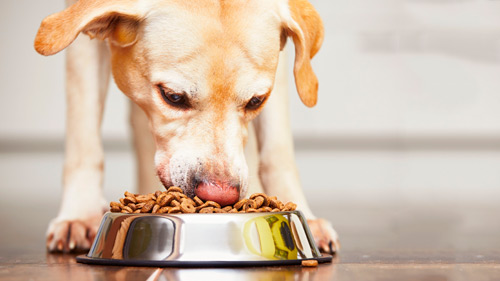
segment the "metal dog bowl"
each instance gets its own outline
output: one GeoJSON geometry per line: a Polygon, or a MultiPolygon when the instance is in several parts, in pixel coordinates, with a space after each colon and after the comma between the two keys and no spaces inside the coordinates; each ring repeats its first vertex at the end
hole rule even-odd
{"type": "Polygon", "coordinates": [[[97,235],[88,254],[76,257],[78,262],[90,264],[172,267],[214,267],[301,264],[302,260],[316,260],[321,263],[332,261],[332,256],[322,256],[316,246],[303,214],[299,210],[290,212],[260,213],[187,214],[138,214],[106,213],[103,218],[97,235]]]}

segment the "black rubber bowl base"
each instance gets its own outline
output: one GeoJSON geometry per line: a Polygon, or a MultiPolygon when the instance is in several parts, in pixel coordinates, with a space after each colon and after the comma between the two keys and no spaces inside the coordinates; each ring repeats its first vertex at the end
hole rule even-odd
{"type": "Polygon", "coordinates": [[[203,267],[207,268],[211,267],[215,268],[228,267],[244,267],[267,266],[299,265],[301,265],[303,260],[316,260],[320,263],[326,263],[331,262],[333,257],[330,255],[324,255],[317,258],[289,260],[276,260],[254,261],[186,261],[164,260],[125,260],[111,259],[91,258],[86,255],[80,255],[75,258],[77,262],[85,264],[102,265],[125,266],[154,267],[168,267],[195,268],[203,267]]]}

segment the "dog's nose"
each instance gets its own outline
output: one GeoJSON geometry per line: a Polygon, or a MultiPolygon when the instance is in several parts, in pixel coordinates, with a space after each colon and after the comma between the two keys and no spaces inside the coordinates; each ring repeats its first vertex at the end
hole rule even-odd
{"type": "Polygon", "coordinates": [[[218,203],[223,206],[231,205],[235,203],[239,200],[240,193],[238,185],[230,184],[218,181],[201,181],[195,189],[195,195],[201,199],[207,201],[207,200],[214,201],[218,203]]]}

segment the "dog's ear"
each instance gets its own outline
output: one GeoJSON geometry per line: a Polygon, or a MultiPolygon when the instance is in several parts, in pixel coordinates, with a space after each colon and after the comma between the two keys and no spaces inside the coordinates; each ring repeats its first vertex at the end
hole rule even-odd
{"type": "Polygon", "coordinates": [[[113,43],[120,46],[129,46],[136,42],[137,30],[140,21],[143,17],[138,11],[136,7],[137,0],[79,0],[75,4],[60,12],[49,16],[43,20],[36,36],[34,44],[36,51],[43,55],[52,55],[62,50],[74,41],[81,31],[93,38],[103,39],[107,38],[113,43]]]}
{"type": "Polygon", "coordinates": [[[286,35],[292,37],[295,47],[295,55],[294,72],[296,87],[302,101],[307,107],[312,107],[317,103],[318,82],[317,78],[312,69],[310,61],[320,48],[323,41],[324,33],[322,20],[317,12],[312,5],[306,0],[288,0],[289,10],[289,14],[284,15],[284,32],[281,37],[282,49],[286,41],[286,35]]]}

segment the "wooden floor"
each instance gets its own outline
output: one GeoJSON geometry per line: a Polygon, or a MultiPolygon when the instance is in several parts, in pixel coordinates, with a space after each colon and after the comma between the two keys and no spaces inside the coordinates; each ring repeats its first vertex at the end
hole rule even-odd
{"type": "Polygon", "coordinates": [[[3,257],[0,269],[0,279],[5,280],[116,280],[166,280],[170,281],[183,280],[279,280],[287,281],[300,280],[400,280],[427,280],[431,281],[450,280],[500,280],[500,264],[496,263],[428,263],[422,264],[413,262],[405,263],[344,263],[338,260],[330,264],[321,265],[316,268],[306,268],[298,266],[250,268],[227,268],[193,269],[167,268],[163,269],[130,267],[106,266],[93,266],[77,264],[73,255],[53,255],[31,252],[33,253],[13,253],[3,257]]]}
{"type": "Polygon", "coordinates": [[[318,208],[317,213],[332,220],[341,237],[342,250],[332,263],[320,265],[316,268],[304,268],[299,266],[250,268],[188,269],[172,268],[164,269],[109,266],[92,266],[75,263],[74,255],[47,254],[44,249],[44,231],[49,219],[55,214],[57,208],[45,206],[33,206],[12,213],[15,202],[2,202],[0,209],[1,216],[0,239],[0,280],[186,280],[362,280],[500,280],[500,207],[495,209],[490,208],[455,206],[387,206],[376,208],[357,207],[341,208],[318,208]]]}

